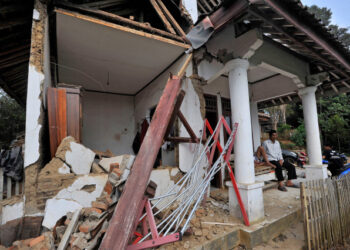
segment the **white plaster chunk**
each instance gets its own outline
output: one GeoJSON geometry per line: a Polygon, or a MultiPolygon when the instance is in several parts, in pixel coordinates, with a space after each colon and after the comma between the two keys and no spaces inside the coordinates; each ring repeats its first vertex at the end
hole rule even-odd
{"type": "MultiPolygon", "coordinates": [[[[157,185],[155,196],[156,197],[160,196],[166,193],[172,186],[173,188],[174,183],[175,182],[170,179],[170,173],[168,169],[156,169],[151,172],[150,180],[156,183],[157,185]]],[[[160,208],[165,204],[171,201],[172,198],[175,198],[172,196],[165,198],[156,206],[160,208]]]]}
{"type": "Polygon", "coordinates": [[[101,195],[108,178],[108,174],[104,174],[100,175],[85,175],[80,177],[70,186],[66,188],[61,190],[54,198],[61,199],[74,200],[80,204],[84,207],[90,207],[92,201],[95,201],[97,197],[101,195]],[[97,185],[94,191],[90,193],[81,189],[86,185],[97,185]]]}
{"type": "Polygon", "coordinates": [[[37,21],[40,20],[40,12],[38,10],[34,9],[33,12],[33,19],[37,21]]]}
{"type": "Polygon", "coordinates": [[[172,168],[171,173],[170,172],[171,176],[176,176],[176,175],[179,171],[179,169],[177,168],[172,168]]]}
{"type": "Polygon", "coordinates": [[[41,107],[42,101],[40,97],[41,93],[41,86],[44,79],[44,74],[37,71],[33,65],[29,65],[28,78],[28,88],[27,92],[26,115],[25,140],[27,142],[31,142],[26,144],[24,159],[24,168],[25,168],[36,162],[39,158],[39,135],[42,125],[38,123],[41,111],[41,107]]]}
{"type": "Polygon", "coordinates": [[[61,143],[56,152],[56,157],[61,159],[63,161],[69,166],[71,167],[72,172],[79,175],[82,174],[90,174],[91,167],[95,157],[95,153],[93,151],[78,143],[76,143],[74,137],[69,136],[64,138],[61,143]]]}
{"type": "Polygon", "coordinates": [[[80,144],[73,142],[71,142],[70,147],[71,147],[71,151],[67,151],[66,156],[66,163],[71,166],[73,172],[77,174],[89,174],[91,169],[91,167],[95,157],[95,153],[91,150],[87,148],[80,144]]]}
{"type": "Polygon", "coordinates": [[[119,168],[123,171],[126,169],[130,169],[132,166],[135,156],[131,155],[128,155],[124,154],[126,155],[115,156],[117,157],[106,158],[102,158],[102,159],[99,163],[99,165],[103,168],[108,172],[109,172],[110,168],[110,164],[114,163],[118,163],[119,164],[119,168]]]}
{"type": "Polygon", "coordinates": [[[64,216],[68,212],[72,212],[79,208],[86,207],[91,207],[91,203],[101,196],[103,190],[108,178],[108,174],[102,174],[100,175],[85,175],[80,177],[70,186],[66,188],[61,190],[54,198],[47,200],[46,204],[44,220],[42,225],[50,229],[56,224],[57,220],[64,216]],[[89,192],[82,190],[82,188],[87,185],[95,185],[95,190],[89,193],[89,192]]]}
{"type": "Polygon", "coordinates": [[[73,212],[78,209],[81,209],[82,207],[80,204],[74,201],[63,199],[48,199],[46,203],[44,220],[43,221],[42,226],[43,226],[51,230],[55,225],[58,220],[69,212],[73,212]]]}
{"type": "Polygon", "coordinates": [[[63,174],[69,174],[71,172],[69,167],[64,163],[63,162],[62,168],[61,166],[58,170],[58,173],[63,174]]]}
{"type": "Polygon", "coordinates": [[[4,224],[8,222],[9,221],[17,219],[24,216],[24,202],[22,201],[12,205],[8,205],[3,207],[1,216],[2,220],[1,223],[4,224]]]}

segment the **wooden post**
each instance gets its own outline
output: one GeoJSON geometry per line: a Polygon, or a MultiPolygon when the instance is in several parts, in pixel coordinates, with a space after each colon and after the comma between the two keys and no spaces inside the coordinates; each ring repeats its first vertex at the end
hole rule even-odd
{"type": "Polygon", "coordinates": [[[3,193],[4,181],[3,170],[4,169],[0,168],[0,201],[3,200],[3,193]]]}
{"type": "Polygon", "coordinates": [[[125,249],[132,235],[138,220],[137,215],[141,205],[148,182],[151,172],[159,150],[163,142],[164,136],[174,110],[176,101],[181,85],[181,79],[174,77],[168,81],[158,104],[154,115],[134,163],[121,197],[119,200],[110,224],[101,244],[100,249],[111,250],[111,249],[118,250],[125,249]]]}
{"type": "Polygon", "coordinates": [[[304,228],[305,240],[307,243],[308,249],[311,250],[310,231],[309,225],[309,221],[308,206],[306,197],[305,192],[305,184],[303,183],[301,183],[300,193],[301,203],[302,210],[304,218],[304,228]]]}

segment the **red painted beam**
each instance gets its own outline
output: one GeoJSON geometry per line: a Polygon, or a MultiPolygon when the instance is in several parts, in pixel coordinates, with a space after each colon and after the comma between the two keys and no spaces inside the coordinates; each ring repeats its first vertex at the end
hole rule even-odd
{"type": "Polygon", "coordinates": [[[130,239],[134,232],[139,218],[138,216],[140,207],[141,207],[145,192],[159,149],[162,145],[164,136],[174,110],[176,101],[181,85],[181,79],[175,76],[174,76],[167,83],[159,102],[152,120],[144,139],[139,152],[136,158],[129,176],[124,190],[120,199],[119,200],[113,216],[111,220],[107,231],[100,246],[100,249],[107,250],[121,250],[126,248],[130,239]]]}

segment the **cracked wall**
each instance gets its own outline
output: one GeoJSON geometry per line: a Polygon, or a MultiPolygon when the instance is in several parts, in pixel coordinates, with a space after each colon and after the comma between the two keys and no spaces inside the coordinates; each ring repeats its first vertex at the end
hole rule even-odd
{"type": "Polygon", "coordinates": [[[45,94],[47,86],[51,84],[50,78],[49,65],[48,28],[48,23],[47,6],[37,0],[34,5],[32,27],[32,32],[30,54],[28,75],[27,92],[26,117],[25,147],[24,164],[25,179],[24,188],[25,204],[24,209],[26,215],[35,214],[41,211],[37,207],[35,196],[37,195],[37,182],[38,174],[44,162],[44,137],[46,125],[45,104],[45,94]]]}

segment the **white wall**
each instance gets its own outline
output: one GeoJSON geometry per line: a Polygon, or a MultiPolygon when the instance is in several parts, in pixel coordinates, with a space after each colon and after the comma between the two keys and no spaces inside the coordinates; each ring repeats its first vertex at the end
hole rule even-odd
{"type": "MultiPolygon", "coordinates": [[[[156,79],[147,87],[142,91],[135,97],[135,115],[136,125],[140,124],[143,120],[149,114],[149,109],[155,107],[158,103],[163,91],[169,77],[169,73],[176,75],[180,70],[184,63],[188,55],[185,55],[181,58],[173,65],[156,79]]],[[[176,166],[175,151],[168,151],[162,150],[162,155],[163,165],[168,166],[176,166]]],[[[188,67],[192,67],[191,63],[188,67]]]]}
{"type": "Polygon", "coordinates": [[[176,75],[179,71],[184,63],[186,59],[187,55],[186,55],[181,58],[173,65],[156,79],[153,82],[137,95],[135,97],[135,114],[136,122],[139,123],[145,118],[147,114],[149,109],[157,105],[161,96],[165,86],[169,77],[169,73],[176,75]]]}
{"type": "Polygon", "coordinates": [[[220,93],[221,97],[226,98],[230,98],[229,89],[228,78],[223,76],[221,76],[211,83],[203,86],[203,91],[205,94],[216,95],[218,94],[216,93],[220,93]]]}
{"type": "Polygon", "coordinates": [[[124,154],[133,154],[132,145],[133,140],[136,133],[134,110],[134,97],[111,94],[91,92],[84,92],[82,99],[83,105],[83,118],[82,141],[85,146],[93,150],[97,150],[104,151],[108,149],[117,155],[124,154]]]}

